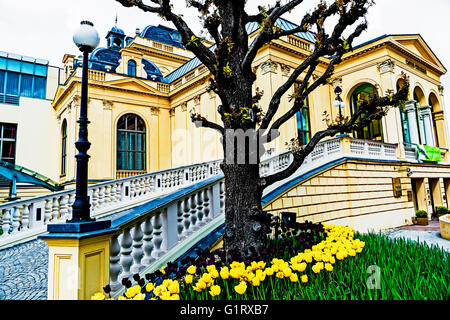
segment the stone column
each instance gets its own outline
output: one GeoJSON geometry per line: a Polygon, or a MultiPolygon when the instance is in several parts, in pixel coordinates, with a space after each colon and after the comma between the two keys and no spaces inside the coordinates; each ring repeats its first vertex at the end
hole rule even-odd
{"type": "Polygon", "coordinates": [[[425,144],[429,146],[436,146],[432,117],[432,108],[429,106],[423,106],[418,109],[420,110],[419,114],[423,127],[425,139],[425,144]]]}
{"type": "Polygon", "coordinates": [[[419,127],[418,129],[417,122],[416,105],[416,101],[412,100],[406,102],[405,106],[405,110],[407,114],[407,119],[409,128],[410,138],[412,144],[420,144],[419,127]]]}

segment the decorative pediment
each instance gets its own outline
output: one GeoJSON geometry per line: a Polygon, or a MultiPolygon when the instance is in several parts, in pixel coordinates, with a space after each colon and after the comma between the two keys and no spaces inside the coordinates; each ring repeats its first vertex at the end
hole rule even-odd
{"type": "Polygon", "coordinates": [[[425,60],[430,63],[443,69],[445,69],[437,57],[421,36],[417,34],[418,35],[400,35],[392,36],[392,40],[405,49],[417,56],[425,60]]]}
{"type": "Polygon", "coordinates": [[[138,79],[132,78],[126,78],[128,79],[123,79],[106,82],[105,84],[110,85],[108,86],[124,89],[149,93],[159,93],[157,90],[144,82],[138,79]]]}

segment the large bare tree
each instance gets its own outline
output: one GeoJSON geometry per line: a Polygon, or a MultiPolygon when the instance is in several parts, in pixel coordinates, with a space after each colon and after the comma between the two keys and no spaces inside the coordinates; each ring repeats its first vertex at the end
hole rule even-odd
{"type": "MultiPolygon", "coordinates": [[[[209,88],[219,96],[221,103],[217,110],[221,117],[222,124],[213,122],[197,113],[192,114],[192,120],[198,125],[216,130],[221,134],[225,158],[236,151],[234,140],[227,140],[228,132],[252,130],[266,142],[270,142],[277,138],[276,131],[304,107],[305,98],[319,86],[326,85],[344,54],[352,50],[353,41],[367,28],[366,13],[373,4],[373,0],[353,0],[317,1],[313,8],[295,21],[297,27],[291,30],[283,30],[275,24],[279,18],[295,9],[300,11],[303,0],[276,1],[269,7],[258,6],[258,14],[247,14],[245,0],[187,0],[185,5],[199,11],[201,22],[215,43],[214,49],[207,47],[180,14],[175,13],[171,0],[150,0],[145,3],[141,0],[116,0],[126,7],[137,7],[146,12],[154,13],[173,24],[180,33],[183,45],[194,54],[209,70],[212,75],[209,88]],[[313,52],[299,65],[295,68],[287,80],[276,90],[267,106],[259,106],[261,92],[252,93],[256,76],[252,70],[252,64],[259,50],[265,45],[283,36],[309,31],[315,34],[315,44],[313,52]],[[297,79],[301,79],[301,84],[290,98],[292,105],[286,113],[279,115],[281,99],[293,86],[297,79]],[[246,29],[247,23],[259,23],[260,30],[250,43],[246,29]],[[321,61],[326,61],[326,70],[316,70],[321,61]],[[311,76],[318,73],[318,77],[311,76]]],[[[251,161],[251,147],[246,145],[244,161],[225,161],[220,165],[225,177],[225,219],[226,229],[224,237],[225,248],[244,252],[251,246],[256,247],[263,246],[268,226],[262,210],[261,201],[263,190],[274,183],[290,176],[300,167],[306,157],[322,139],[341,133],[350,133],[355,130],[369,125],[371,121],[381,119],[387,112],[389,107],[398,105],[407,98],[409,82],[405,76],[405,85],[396,92],[387,92],[384,97],[374,96],[361,102],[359,109],[350,117],[337,118],[327,122],[327,129],[316,133],[307,145],[293,148],[293,161],[285,170],[266,177],[260,177],[259,162],[261,154],[257,154],[257,161],[251,161]]],[[[236,160],[234,153],[231,158],[236,160]]]]}

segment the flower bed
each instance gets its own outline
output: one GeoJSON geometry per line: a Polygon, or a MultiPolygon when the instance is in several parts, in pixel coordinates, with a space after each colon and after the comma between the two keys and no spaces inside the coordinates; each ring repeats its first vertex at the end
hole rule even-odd
{"type": "MultiPolygon", "coordinates": [[[[354,233],[350,228],[342,226],[328,226],[306,222],[302,224],[297,223],[288,227],[282,227],[281,236],[268,241],[267,246],[262,248],[250,248],[250,254],[244,257],[237,252],[227,252],[221,250],[201,255],[198,259],[188,258],[183,260],[181,268],[173,262],[153,273],[145,275],[146,281],[135,274],[133,281],[125,278],[122,282],[127,288],[126,293],[118,299],[160,299],[164,300],[177,299],[234,299],[280,299],[279,292],[283,293],[297,291],[299,284],[306,284],[309,280],[308,274],[319,274],[323,272],[332,272],[337,259],[342,260],[350,256],[354,256],[362,251],[365,243],[353,238],[354,233]]],[[[110,289],[106,287],[106,294],[98,293],[91,298],[95,299],[106,299],[110,289]]]]}
{"type": "MultiPolygon", "coordinates": [[[[450,299],[448,289],[450,282],[447,271],[450,267],[449,253],[436,247],[430,248],[425,245],[408,240],[394,239],[375,234],[357,235],[350,227],[331,225],[309,225],[295,234],[285,233],[281,239],[268,241],[268,247],[252,250],[252,255],[244,258],[236,253],[226,253],[222,250],[209,254],[202,255],[197,259],[188,258],[183,261],[186,265],[179,267],[174,264],[170,264],[142,279],[137,275],[131,280],[125,279],[122,283],[128,288],[120,300],[179,300],[356,300],[367,300],[378,299],[385,300],[450,299]]],[[[108,299],[109,288],[105,287],[106,293],[97,293],[92,299],[108,299]]]]}

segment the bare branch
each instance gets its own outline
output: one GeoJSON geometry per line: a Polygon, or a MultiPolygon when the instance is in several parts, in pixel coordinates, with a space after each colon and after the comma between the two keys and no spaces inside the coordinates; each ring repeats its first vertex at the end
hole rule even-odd
{"type": "Polygon", "coordinates": [[[259,184],[262,189],[266,188],[276,182],[287,178],[293,174],[302,164],[307,155],[311,153],[319,142],[326,137],[332,137],[339,133],[350,133],[354,130],[363,128],[369,125],[372,121],[381,119],[387,113],[386,107],[399,105],[408,99],[409,85],[409,80],[404,74],[405,85],[395,94],[379,98],[375,97],[368,101],[364,101],[359,107],[358,111],[354,113],[350,119],[343,124],[339,124],[330,126],[325,130],[317,132],[306,146],[297,152],[293,153],[294,159],[290,166],[284,170],[267,177],[260,179],[259,184]]]}
{"type": "Polygon", "coordinates": [[[189,27],[180,15],[173,13],[170,0],[153,0],[151,1],[160,5],[155,7],[144,4],[141,0],[116,0],[124,6],[127,7],[137,7],[146,12],[157,13],[167,20],[172,22],[181,35],[184,46],[195,54],[206,67],[214,74],[215,74],[217,66],[217,62],[214,55],[199,39],[189,27]]]}

